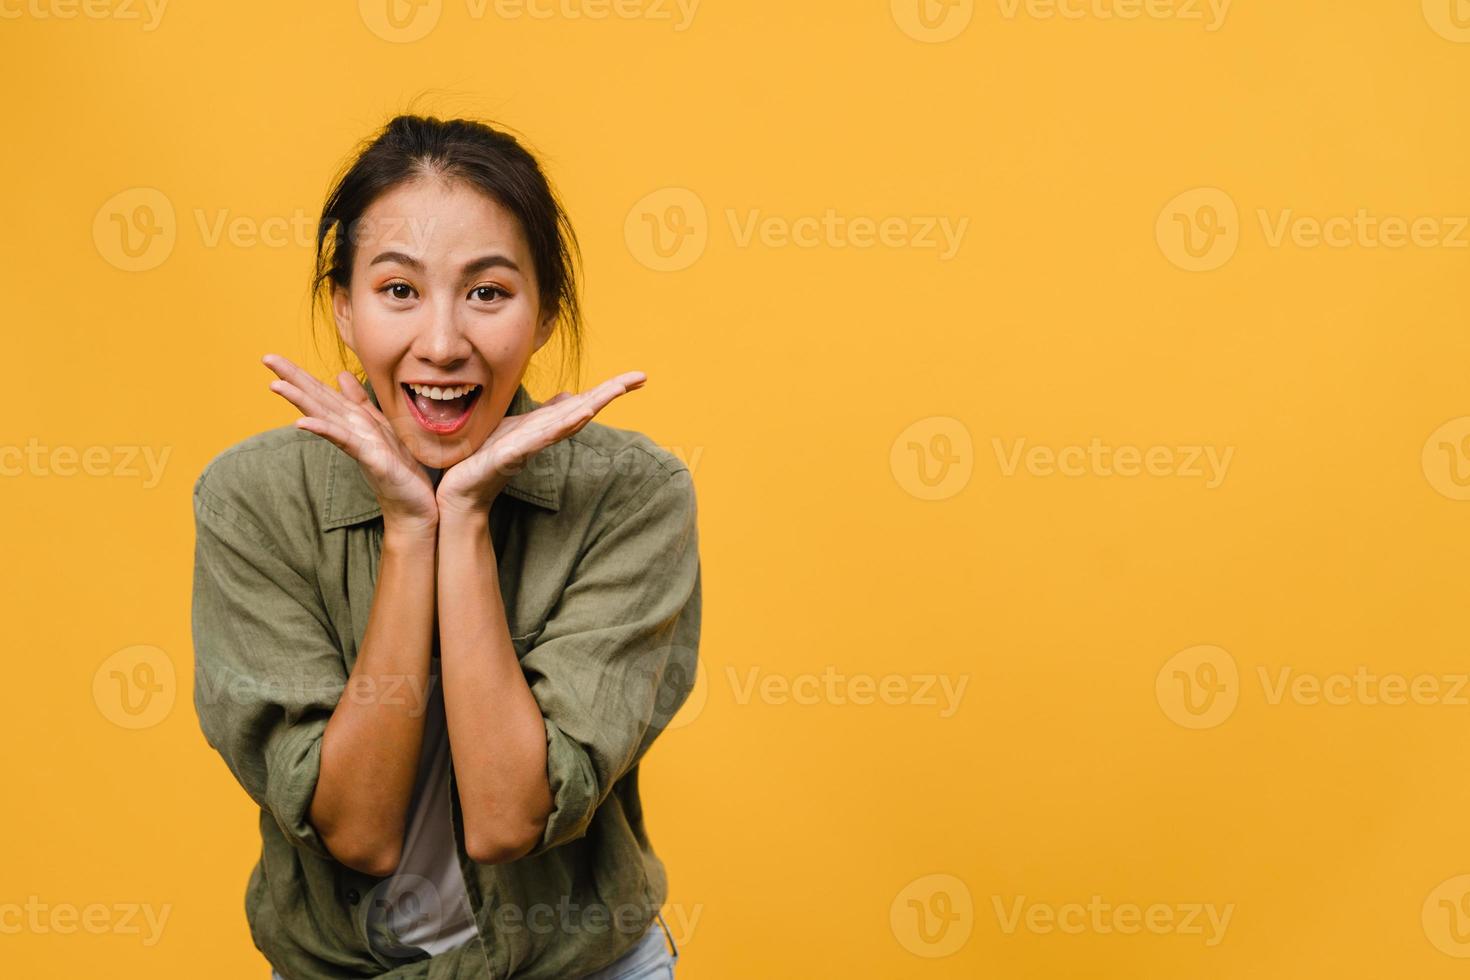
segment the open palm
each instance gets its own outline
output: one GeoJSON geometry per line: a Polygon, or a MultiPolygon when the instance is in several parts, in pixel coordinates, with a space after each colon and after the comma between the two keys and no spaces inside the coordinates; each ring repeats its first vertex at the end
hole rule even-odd
{"type": "Polygon", "coordinates": [[[297,426],[320,436],[352,456],[358,463],[383,512],[385,525],[422,530],[436,526],[438,514],[435,493],[425,470],[403,444],[380,409],[372,401],[360,382],[351,373],[343,371],[337,376],[341,391],[335,390],[285,358],[270,353],[261,360],[280,377],[269,386],[304,413],[297,426]]]}
{"type": "Polygon", "coordinates": [[[465,513],[486,512],[502,489],[535,453],[576,433],[612,400],[643,385],[647,376],[638,370],[620,374],[579,395],[562,391],[529,413],[505,417],[474,453],[445,472],[436,491],[440,512],[465,513]]]}

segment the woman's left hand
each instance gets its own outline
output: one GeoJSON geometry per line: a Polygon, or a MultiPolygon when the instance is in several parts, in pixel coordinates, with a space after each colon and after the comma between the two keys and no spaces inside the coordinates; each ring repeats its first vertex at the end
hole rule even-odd
{"type": "Polygon", "coordinates": [[[618,396],[640,388],[647,379],[642,371],[623,372],[582,394],[559,393],[529,413],[505,417],[475,453],[444,471],[436,492],[441,517],[487,513],[500,492],[535,453],[580,431],[597,413],[618,396]]]}

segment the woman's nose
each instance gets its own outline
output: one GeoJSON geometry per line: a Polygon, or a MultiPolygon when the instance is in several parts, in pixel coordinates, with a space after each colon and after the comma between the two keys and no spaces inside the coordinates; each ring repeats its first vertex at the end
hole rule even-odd
{"type": "Polygon", "coordinates": [[[416,336],[413,351],[415,355],[426,361],[437,364],[452,364],[467,357],[469,349],[467,337],[453,310],[439,305],[430,312],[429,319],[416,336]]]}

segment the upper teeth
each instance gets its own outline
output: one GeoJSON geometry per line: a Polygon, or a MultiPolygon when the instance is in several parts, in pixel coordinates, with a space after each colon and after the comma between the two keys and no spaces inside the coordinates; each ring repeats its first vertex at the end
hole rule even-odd
{"type": "Polygon", "coordinates": [[[407,386],[416,393],[425,397],[437,400],[450,400],[461,397],[471,392],[479,386],[472,384],[450,387],[434,387],[410,383],[407,386]]]}

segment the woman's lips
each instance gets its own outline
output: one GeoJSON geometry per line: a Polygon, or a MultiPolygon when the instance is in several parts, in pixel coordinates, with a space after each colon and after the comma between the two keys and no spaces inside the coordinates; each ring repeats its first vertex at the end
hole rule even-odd
{"type": "Polygon", "coordinates": [[[419,425],[435,435],[447,435],[455,433],[467,423],[472,413],[473,408],[483,390],[483,386],[478,386],[467,395],[460,398],[446,401],[436,401],[417,395],[405,383],[400,385],[411,414],[419,425]],[[420,406],[420,398],[428,405],[436,404],[445,408],[456,407],[460,410],[457,415],[440,417],[442,413],[437,413],[435,418],[428,417],[420,406]]]}

